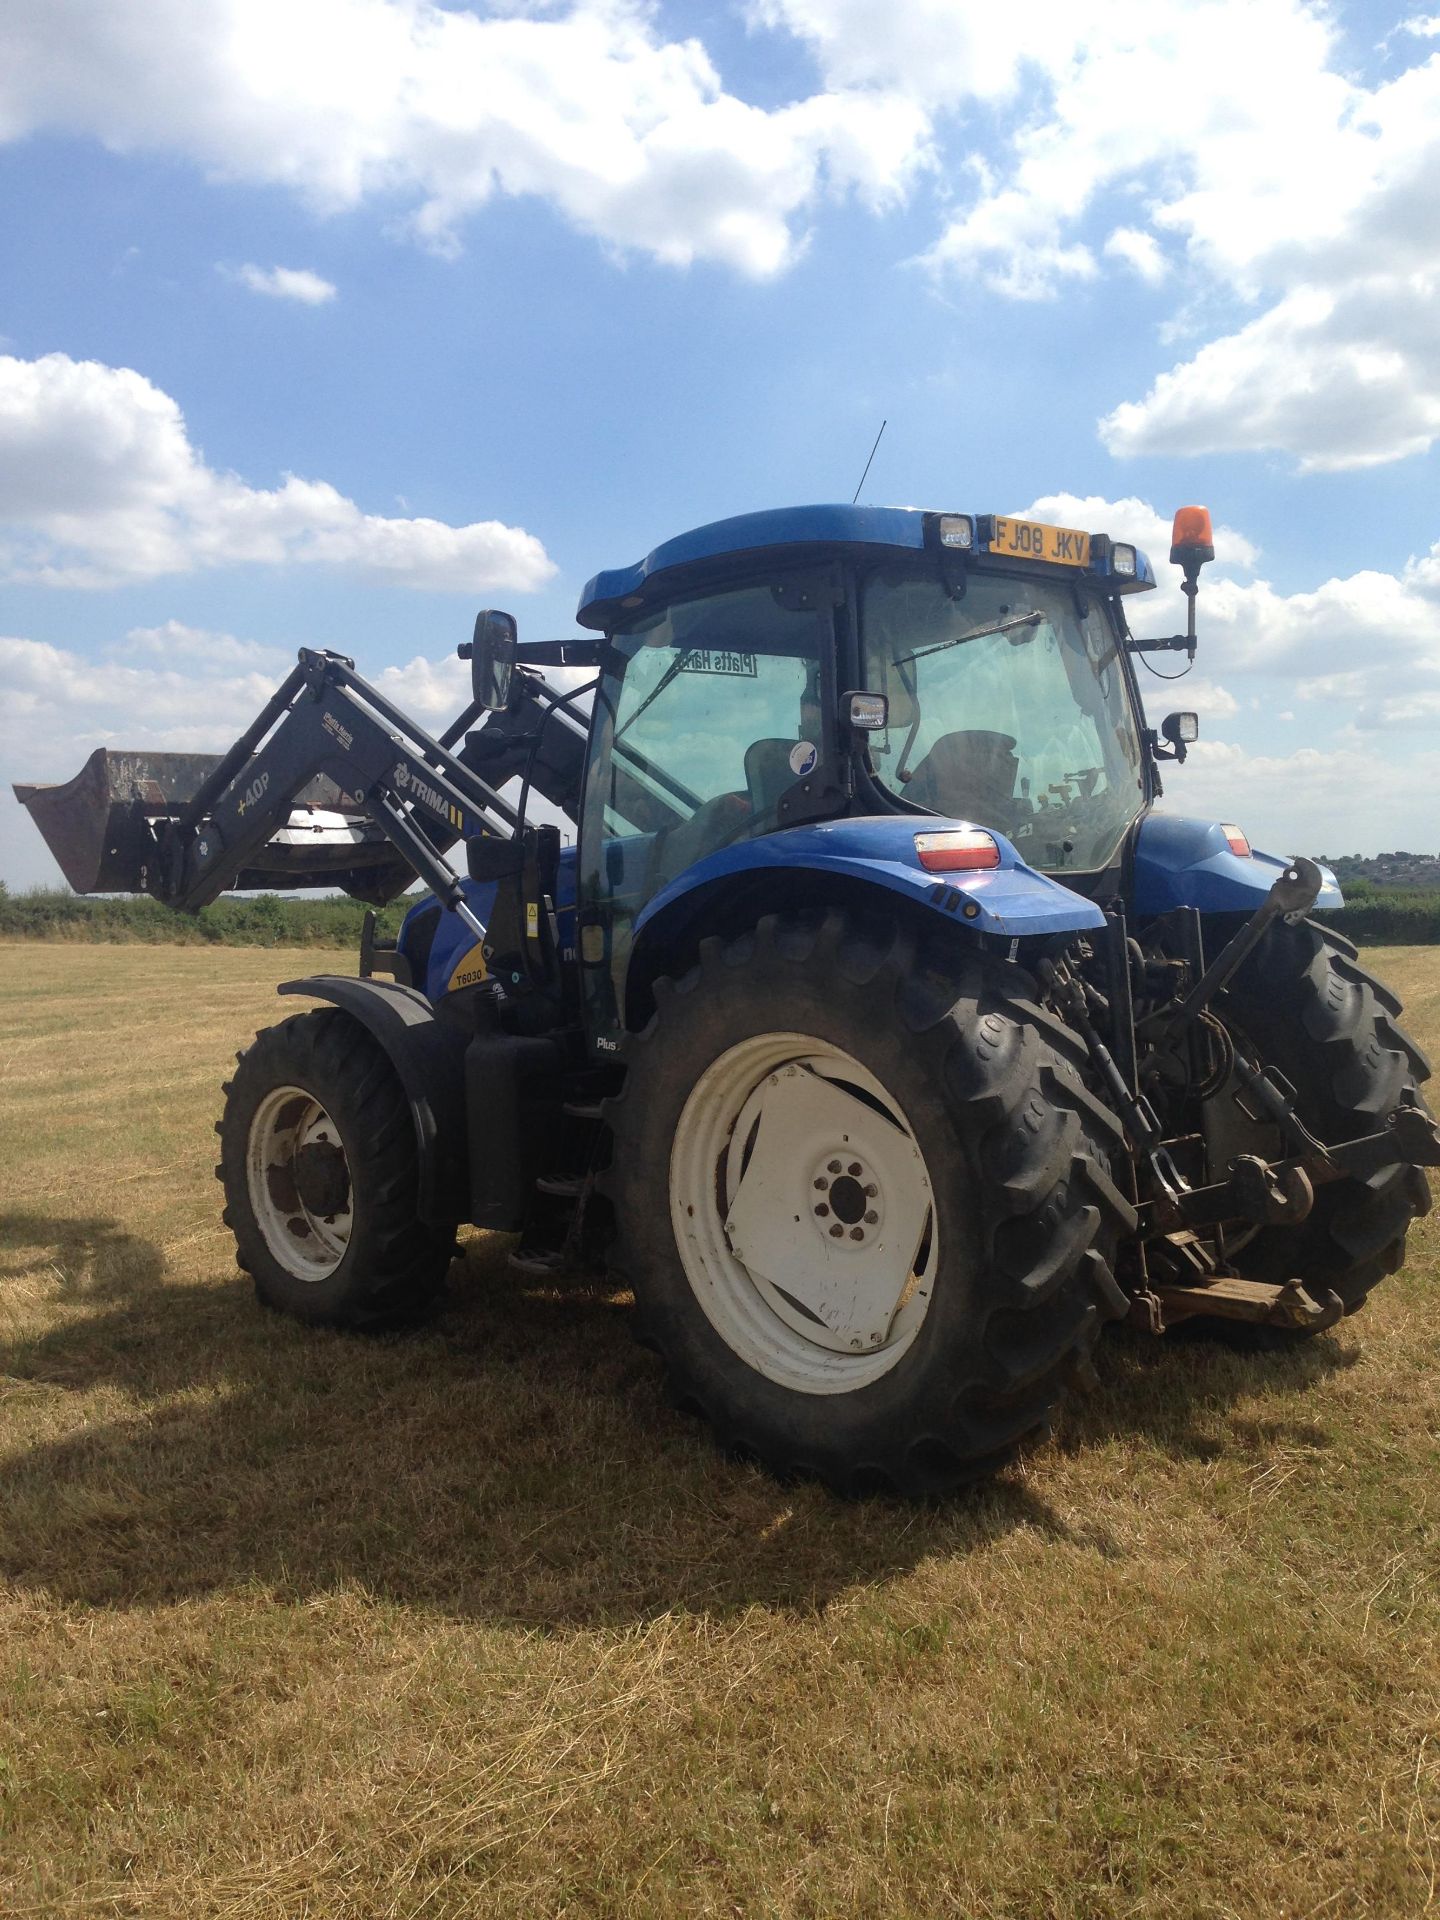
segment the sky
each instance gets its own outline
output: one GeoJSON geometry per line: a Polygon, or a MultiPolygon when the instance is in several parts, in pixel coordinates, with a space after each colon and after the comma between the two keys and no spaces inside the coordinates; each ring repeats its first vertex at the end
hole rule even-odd
{"type": "Polygon", "coordinates": [[[306,645],[337,648],[426,723],[450,719],[467,685],[454,651],[485,604],[515,612],[523,639],[567,635],[584,581],[691,526],[753,508],[850,499],[882,419],[887,423],[862,499],[967,512],[1027,513],[1141,543],[1163,586],[1130,608],[1136,632],[1173,633],[1184,617],[1167,551],[1175,506],[1209,505],[1218,557],[1202,578],[1197,667],[1178,687],[1146,680],[1149,716],[1195,707],[1203,738],[1168,781],[1168,810],[1235,820],[1272,852],[1440,852],[1440,14],[1299,0],[886,0],[579,0],[205,0],[5,0],[0,32],[0,877],[16,888],[58,878],[9,781],[67,779],[95,746],[223,749],[306,645]]]}

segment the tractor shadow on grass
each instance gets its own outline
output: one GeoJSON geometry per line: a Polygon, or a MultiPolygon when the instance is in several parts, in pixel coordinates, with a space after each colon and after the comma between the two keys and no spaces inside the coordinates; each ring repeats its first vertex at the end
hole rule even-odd
{"type": "Polygon", "coordinates": [[[1210,1350],[1171,1352],[1124,1334],[1101,1350],[1101,1388],[1067,1415],[1058,1456],[935,1506],[837,1501],[815,1486],[780,1486],[758,1469],[721,1458],[695,1424],[667,1407],[655,1362],[630,1341],[627,1306],[584,1284],[538,1285],[507,1270],[507,1243],[488,1236],[470,1242],[438,1320],[411,1336],[366,1339],[310,1330],[261,1310],[243,1276],[166,1281],[160,1252],[113,1222],[0,1215],[0,1274],[53,1275],[53,1309],[0,1323],[0,1577],[71,1604],[122,1607],[246,1589],[293,1600],[347,1587],[455,1617],[554,1629],[647,1618],[676,1609],[725,1616],[754,1604],[811,1612],[838,1595],[906,1571],[926,1557],[969,1554],[1021,1528],[1104,1553],[1118,1551],[1100,1527],[1069,1527],[1043,1494],[1056,1465],[1117,1438],[1146,1441],[1180,1459],[1224,1450],[1226,1407],[1279,1384],[1297,1394],[1346,1357],[1328,1341],[1260,1362],[1210,1350]]]}

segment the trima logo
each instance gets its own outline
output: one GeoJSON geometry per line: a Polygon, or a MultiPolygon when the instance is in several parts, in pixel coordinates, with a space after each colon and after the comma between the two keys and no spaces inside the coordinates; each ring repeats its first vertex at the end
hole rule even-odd
{"type": "Polygon", "coordinates": [[[428,783],[406,763],[398,762],[392,776],[394,787],[406,798],[426,805],[443,817],[457,832],[463,831],[464,818],[460,809],[448,801],[444,795],[428,783]]]}

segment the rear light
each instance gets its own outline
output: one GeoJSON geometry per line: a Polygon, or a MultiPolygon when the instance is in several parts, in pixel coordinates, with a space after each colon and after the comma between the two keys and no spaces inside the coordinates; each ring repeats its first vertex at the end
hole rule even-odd
{"type": "Polygon", "coordinates": [[[915,848],[922,867],[931,872],[975,871],[998,868],[1001,863],[999,846],[992,834],[976,829],[915,834],[915,848]]]}
{"type": "Polygon", "coordinates": [[[1246,858],[1252,857],[1252,850],[1247,838],[1238,826],[1231,823],[1222,823],[1222,830],[1230,850],[1239,857],[1246,858]]]}

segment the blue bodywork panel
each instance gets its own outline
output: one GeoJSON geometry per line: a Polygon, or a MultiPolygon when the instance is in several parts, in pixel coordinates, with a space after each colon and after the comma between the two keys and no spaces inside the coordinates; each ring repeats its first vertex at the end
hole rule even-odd
{"type": "MultiPolygon", "coordinates": [[[[1025,864],[1009,841],[995,833],[1002,865],[986,872],[939,874],[921,868],[914,844],[916,832],[940,832],[972,823],[883,814],[794,827],[718,850],[692,866],[646,904],[633,927],[636,943],[665,916],[675,928],[704,910],[710,889],[739,875],[767,870],[824,873],[864,882],[934,911],[966,930],[1016,938],[1099,929],[1104,921],[1095,903],[1025,864]]],[[[1287,862],[1258,850],[1248,858],[1233,853],[1219,823],[1151,814],[1141,823],[1134,846],[1131,917],[1146,919],[1184,905],[1205,913],[1252,913],[1287,862]]],[[[425,965],[416,969],[416,984],[431,1000],[483,976],[474,935],[454,914],[443,910],[425,965]]],[[[572,960],[575,934],[576,849],[568,846],[561,855],[557,905],[561,950],[572,960]]],[[[496,886],[465,879],[461,882],[467,902],[482,922],[489,922],[496,886]]],[[[428,895],[408,912],[398,941],[407,958],[416,954],[416,919],[435,904],[428,895]]],[[[1343,905],[1342,891],[1327,868],[1317,908],[1333,910],[1343,905]]],[[[647,836],[635,836],[635,847],[644,856],[647,836]]]]}
{"type": "MultiPolygon", "coordinates": [[[[585,586],[576,616],[580,624],[598,630],[613,625],[624,601],[642,593],[649,582],[686,567],[772,548],[840,546],[886,547],[917,552],[925,550],[925,510],[839,505],[816,505],[754,512],[710,523],[666,541],[634,565],[600,572],[585,586]]],[[[1137,550],[1136,578],[1112,578],[1108,559],[1097,560],[1088,571],[1116,592],[1131,593],[1154,587],[1156,579],[1147,557],[1137,550]]],[[[983,559],[987,550],[981,542],[974,557],[983,559]]]]}
{"type": "MultiPolygon", "coordinates": [[[[1253,913],[1288,862],[1257,850],[1248,859],[1231,851],[1221,824],[1151,813],[1142,822],[1135,840],[1131,913],[1142,918],[1160,914],[1177,907],[1192,907],[1202,912],[1253,913]]],[[[1325,885],[1316,903],[1317,908],[1333,910],[1343,905],[1343,896],[1332,872],[1324,867],[1325,885]]]]}
{"type": "Polygon", "coordinates": [[[794,827],[718,850],[694,864],[647,903],[635,922],[636,935],[687,897],[716,882],[759,870],[811,871],[860,880],[934,910],[969,930],[1014,938],[1102,927],[1103,915],[1092,902],[1024,864],[1009,841],[995,833],[1001,860],[999,868],[979,872],[935,873],[924,870],[915,849],[916,833],[941,833],[970,824],[936,817],[879,815],[794,827]]]}
{"type": "MultiPolygon", "coordinates": [[[[424,966],[415,966],[418,943],[417,919],[435,906],[435,897],[427,893],[406,914],[396,944],[411,964],[415,984],[432,1002],[440,1000],[452,988],[470,984],[486,976],[473,932],[455,913],[443,908],[424,966]]],[[[557,886],[557,920],[561,951],[573,950],[575,935],[575,847],[562,848],[557,886]]],[[[482,924],[488,925],[497,889],[494,882],[480,883],[463,876],[460,883],[467,904],[482,924]]]]}

